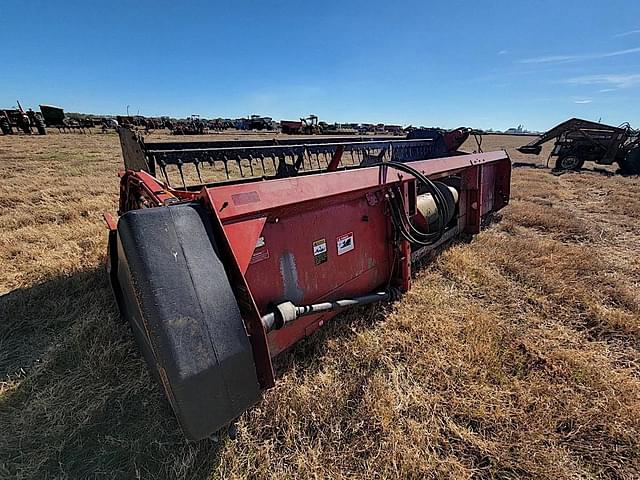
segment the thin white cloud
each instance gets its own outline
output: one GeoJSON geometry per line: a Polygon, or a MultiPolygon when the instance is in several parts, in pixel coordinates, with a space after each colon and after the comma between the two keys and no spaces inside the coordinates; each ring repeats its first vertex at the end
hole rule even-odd
{"type": "Polygon", "coordinates": [[[615,89],[628,88],[633,87],[640,84],[640,74],[601,74],[597,75],[586,75],[567,79],[564,83],[575,85],[600,85],[608,87],[602,90],[610,91],[615,89]]]}
{"type": "Polygon", "coordinates": [[[523,59],[518,62],[521,63],[528,64],[541,63],[558,63],[574,61],[581,59],[584,56],[576,55],[550,55],[552,56],[547,56],[531,58],[523,59]]]}
{"type": "Polygon", "coordinates": [[[612,88],[606,88],[598,90],[599,93],[604,93],[616,91],[618,89],[612,88]]]}
{"type": "Polygon", "coordinates": [[[640,53],[640,47],[610,52],[586,54],[566,55],[554,55],[530,58],[520,60],[519,63],[530,64],[564,63],[569,62],[598,59],[613,57],[637,53],[640,53]]]}
{"type": "Polygon", "coordinates": [[[577,100],[574,100],[573,103],[578,104],[587,104],[592,103],[592,100],[590,99],[581,99],[577,100]]]}
{"type": "Polygon", "coordinates": [[[640,34],[640,29],[635,29],[637,30],[633,30],[616,34],[617,35],[613,35],[613,38],[616,38],[628,36],[638,34],[640,34]]]}
{"type": "Polygon", "coordinates": [[[508,53],[508,50],[501,50],[496,53],[499,55],[504,55],[508,53]]]}

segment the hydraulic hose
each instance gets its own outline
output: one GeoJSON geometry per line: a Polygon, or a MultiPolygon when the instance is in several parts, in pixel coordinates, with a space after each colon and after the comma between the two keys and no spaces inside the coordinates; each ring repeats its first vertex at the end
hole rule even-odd
{"type": "Polygon", "coordinates": [[[390,194],[390,210],[392,221],[401,236],[411,243],[424,246],[431,245],[439,240],[442,235],[442,230],[438,229],[437,231],[426,234],[418,231],[411,223],[406,213],[403,206],[398,204],[402,201],[397,199],[397,195],[392,192],[390,194]],[[415,232],[419,233],[420,238],[416,238],[413,233],[415,232]],[[407,227],[411,229],[410,231],[407,227]]]}
{"type": "Polygon", "coordinates": [[[384,291],[380,291],[361,296],[307,305],[298,306],[290,302],[283,302],[272,307],[272,311],[262,316],[261,320],[266,332],[276,329],[280,329],[288,323],[304,316],[330,311],[342,310],[347,308],[366,305],[379,302],[390,301],[398,298],[399,294],[397,290],[392,288],[384,291]]]}
{"type": "Polygon", "coordinates": [[[411,243],[423,246],[432,245],[438,241],[444,233],[446,227],[446,223],[445,219],[450,218],[451,214],[449,205],[440,189],[429,179],[423,174],[414,168],[406,164],[397,162],[383,162],[375,164],[375,166],[386,167],[390,167],[411,175],[415,177],[417,181],[423,185],[427,191],[432,195],[438,214],[437,229],[433,232],[425,233],[418,230],[411,222],[409,216],[405,210],[400,190],[397,188],[391,191],[388,196],[391,215],[394,225],[402,237],[411,243]]]}

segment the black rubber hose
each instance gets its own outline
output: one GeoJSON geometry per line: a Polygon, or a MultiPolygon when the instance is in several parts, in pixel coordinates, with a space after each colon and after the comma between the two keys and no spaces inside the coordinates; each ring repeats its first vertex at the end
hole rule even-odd
{"type": "Polygon", "coordinates": [[[422,245],[431,244],[425,241],[416,239],[406,230],[406,228],[400,219],[395,207],[391,206],[390,210],[391,212],[392,223],[400,235],[406,240],[413,244],[418,244],[422,245]]]}
{"type": "Polygon", "coordinates": [[[434,244],[443,236],[446,226],[445,219],[450,217],[449,205],[441,191],[435,184],[422,173],[406,164],[395,162],[383,162],[375,165],[382,167],[390,167],[412,175],[421,183],[425,186],[427,191],[432,195],[438,214],[438,223],[436,231],[427,233],[421,232],[412,224],[406,211],[399,190],[397,195],[392,192],[389,203],[393,222],[396,227],[403,238],[412,243],[425,246],[434,244]],[[405,228],[408,224],[409,229],[405,228]]]}
{"type": "Polygon", "coordinates": [[[401,218],[399,212],[395,209],[398,207],[391,206],[391,211],[392,221],[394,225],[397,229],[401,236],[411,243],[426,246],[434,244],[443,235],[439,232],[434,232],[434,237],[427,239],[429,240],[415,238],[406,228],[401,218]]]}
{"type": "Polygon", "coordinates": [[[449,210],[449,206],[440,189],[429,179],[420,172],[405,164],[394,162],[388,162],[383,165],[389,165],[397,169],[411,174],[423,184],[432,195],[437,208],[440,226],[438,228],[443,230],[446,225],[444,219],[449,218],[451,213],[449,210]]]}
{"type": "Polygon", "coordinates": [[[415,234],[422,242],[435,241],[441,236],[440,232],[442,229],[440,225],[435,232],[422,232],[416,228],[411,222],[408,215],[404,209],[404,204],[401,199],[401,192],[397,188],[391,199],[393,201],[392,210],[397,216],[397,219],[406,229],[408,225],[408,230],[413,239],[415,234]]]}
{"type": "Polygon", "coordinates": [[[439,220],[438,230],[434,232],[426,233],[421,232],[414,227],[404,209],[403,201],[392,193],[392,196],[390,204],[390,209],[394,223],[398,228],[402,236],[410,242],[422,245],[429,245],[435,242],[441,237],[442,233],[441,223],[439,220]]]}
{"type": "Polygon", "coordinates": [[[395,162],[387,162],[394,168],[409,173],[425,185],[433,197],[437,207],[441,224],[440,229],[444,230],[446,223],[444,219],[449,218],[451,213],[449,210],[449,206],[441,191],[433,182],[420,172],[407,164],[395,162]]]}
{"type": "Polygon", "coordinates": [[[448,212],[448,203],[446,203],[447,207],[447,211],[440,215],[441,211],[442,210],[438,210],[438,227],[435,232],[423,232],[415,227],[411,222],[408,214],[404,209],[404,204],[401,199],[401,193],[398,192],[398,195],[395,199],[398,210],[402,213],[402,217],[408,225],[411,232],[419,237],[430,238],[439,235],[439,232],[443,230],[446,223],[442,217],[449,218],[449,214],[454,212],[448,212]]]}

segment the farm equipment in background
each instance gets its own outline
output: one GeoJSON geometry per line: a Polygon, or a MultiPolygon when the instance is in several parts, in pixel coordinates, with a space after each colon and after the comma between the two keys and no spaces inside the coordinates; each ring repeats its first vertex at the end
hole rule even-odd
{"type": "Polygon", "coordinates": [[[311,115],[305,118],[300,118],[300,121],[282,120],[280,123],[280,129],[281,133],[293,135],[314,135],[323,133],[323,129],[321,125],[322,121],[319,124],[317,115],[311,115]]]}
{"type": "Polygon", "coordinates": [[[40,104],[39,107],[41,112],[43,116],[47,127],[55,127],[64,126],[65,116],[63,108],[50,105],[44,105],[40,104]]]}
{"type": "Polygon", "coordinates": [[[31,108],[25,112],[29,120],[30,125],[34,127],[39,135],[46,135],[46,125],[42,115],[38,112],[33,111],[31,108]]]}
{"type": "Polygon", "coordinates": [[[557,157],[555,164],[555,170],[580,170],[586,161],[593,161],[599,164],[610,165],[617,162],[623,173],[640,174],[640,140],[639,133],[626,124],[616,127],[581,119],[573,118],[554,127],[528,144],[518,148],[521,153],[539,155],[543,144],[554,139],[555,144],[550,156],[557,157]]]}
{"type": "Polygon", "coordinates": [[[14,129],[29,135],[33,133],[34,127],[39,135],[46,135],[46,130],[44,121],[41,115],[31,109],[25,111],[22,107],[19,101],[17,101],[17,109],[10,109],[0,110],[0,131],[6,135],[14,134],[14,129]]]}
{"type": "Polygon", "coordinates": [[[0,111],[0,127],[4,135],[9,135],[14,133],[14,129],[17,130],[24,130],[19,126],[24,125],[23,115],[18,109],[4,109],[0,111]]]}
{"type": "Polygon", "coordinates": [[[199,115],[191,115],[191,117],[184,121],[179,121],[172,125],[171,132],[174,135],[201,135],[205,133],[205,123],[200,119],[199,115]]]}
{"type": "Polygon", "coordinates": [[[229,119],[218,118],[207,121],[207,126],[210,131],[220,132],[225,130],[234,128],[233,120],[229,119]]]}
{"type": "Polygon", "coordinates": [[[396,135],[401,135],[405,132],[403,132],[403,127],[400,125],[383,125],[382,127],[385,132],[389,134],[396,135]]]}
{"type": "Polygon", "coordinates": [[[333,123],[335,124],[329,124],[323,128],[323,134],[328,135],[357,135],[359,130],[348,124],[333,123]]]}
{"type": "Polygon", "coordinates": [[[318,116],[314,115],[307,116],[309,117],[299,119],[302,121],[302,133],[306,135],[312,135],[321,134],[322,130],[318,123],[318,116]]]}
{"type": "Polygon", "coordinates": [[[13,128],[10,121],[9,117],[5,110],[0,110],[0,131],[1,131],[3,135],[9,135],[13,134],[13,128]]]}
{"type": "Polygon", "coordinates": [[[273,130],[273,119],[270,117],[266,117],[258,115],[252,115],[243,121],[241,125],[240,129],[252,131],[253,130],[261,131],[265,130],[268,131],[273,130]]]}
{"type": "Polygon", "coordinates": [[[349,307],[393,300],[410,288],[414,265],[457,236],[475,234],[509,200],[511,164],[505,151],[469,154],[457,151],[469,130],[461,129],[437,146],[433,138],[399,139],[365,137],[202,142],[148,143],[130,129],[119,128],[125,168],[120,175],[119,223],[105,215],[109,228],[108,271],[122,317],[128,321],[154,376],[162,386],[186,437],[193,440],[204,439],[230,423],[261,399],[261,391],[275,386],[272,358],[314,332],[339,312],[349,307]],[[448,144],[453,150],[441,151],[448,144]]]}
{"type": "Polygon", "coordinates": [[[36,128],[39,135],[46,135],[45,123],[40,113],[34,112],[30,107],[26,112],[22,107],[19,101],[16,101],[19,112],[20,113],[19,118],[18,128],[22,129],[25,134],[33,134],[32,127],[36,128]]]}
{"type": "Polygon", "coordinates": [[[297,135],[302,134],[303,123],[302,121],[282,120],[280,122],[280,129],[281,133],[291,135],[297,135]]]}
{"type": "Polygon", "coordinates": [[[68,118],[65,114],[63,108],[51,105],[39,105],[42,116],[47,127],[52,128],[57,128],[59,132],[74,132],[85,133],[85,129],[89,129],[93,126],[93,122],[80,119],[68,118]]]}

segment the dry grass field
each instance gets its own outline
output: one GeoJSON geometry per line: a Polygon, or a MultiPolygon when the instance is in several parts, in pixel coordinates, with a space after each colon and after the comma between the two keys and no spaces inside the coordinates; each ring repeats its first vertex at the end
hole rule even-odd
{"type": "MultiPolygon", "coordinates": [[[[116,211],[120,152],[115,134],[55,134],[44,137],[0,137],[0,304],[0,478],[451,478],[640,479],[640,179],[597,170],[589,163],[586,171],[555,176],[547,169],[519,166],[513,170],[512,201],[494,224],[470,242],[455,244],[417,274],[413,289],[396,304],[365,309],[342,316],[278,360],[278,384],[259,405],[240,418],[238,441],[186,443],[166,402],[149,375],[127,326],[120,323],[103,265],[107,237],[101,212],[116,211]]],[[[487,135],[484,151],[506,147],[515,161],[529,161],[512,149],[529,139],[487,135]]]]}

